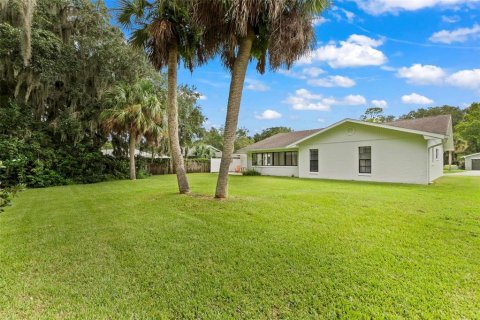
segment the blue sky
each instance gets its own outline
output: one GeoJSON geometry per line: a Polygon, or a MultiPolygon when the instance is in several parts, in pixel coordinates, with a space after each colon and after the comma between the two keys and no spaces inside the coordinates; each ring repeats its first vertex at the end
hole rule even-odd
{"type": "MultiPolygon", "coordinates": [[[[385,108],[385,114],[400,115],[417,108],[447,104],[464,107],[475,101],[480,101],[480,0],[336,0],[331,8],[315,21],[317,43],[314,51],[300,61],[290,70],[267,71],[264,75],[257,74],[254,62],[249,67],[240,111],[239,126],[246,128],[253,134],[271,126],[287,126],[297,130],[325,127],[344,118],[359,118],[368,106],[379,106],[385,108]]],[[[222,127],[225,117],[229,84],[229,73],[216,58],[192,73],[181,68],[179,72],[179,82],[194,85],[203,96],[199,103],[208,119],[206,126],[222,127]]],[[[118,1],[110,0],[106,4],[111,8],[116,7],[118,1]]]]}

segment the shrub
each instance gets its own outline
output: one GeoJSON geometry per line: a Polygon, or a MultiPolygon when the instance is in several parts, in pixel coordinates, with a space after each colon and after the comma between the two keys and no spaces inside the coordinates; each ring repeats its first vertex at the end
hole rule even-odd
{"type": "Polygon", "coordinates": [[[253,169],[245,171],[243,173],[244,176],[260,176],[261,174],[261,173],[253,169]]]}

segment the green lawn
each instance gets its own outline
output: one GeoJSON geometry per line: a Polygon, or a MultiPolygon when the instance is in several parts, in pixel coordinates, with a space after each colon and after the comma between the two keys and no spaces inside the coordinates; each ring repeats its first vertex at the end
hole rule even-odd
{"type": "Polygon", "coordinates": [[[480,179],[473,177],[444,177],[432,186],[421,186],[306,180],[287,178],[231,176],[231,200],[219,201],[209,198],[214,190],[216,176],[208,174],[190,175],[194,196],[176,196],[175,176],[157,176],[149,179],[27,190],[14,199],[14,205],[0,215],[0,319],[101,318],[105,319],[132,318],[199,318],[214,319],[237,318],[295,318],[477,318],[480,313],[480,179]]]}
{"type": "Polygon", "coordinates": [[[465,172],[465,170],[461,169],[455,169],[447,170],[449,169],[444,169],[443,172],[445,174],[457,173],[461,172],[465,172]]]}

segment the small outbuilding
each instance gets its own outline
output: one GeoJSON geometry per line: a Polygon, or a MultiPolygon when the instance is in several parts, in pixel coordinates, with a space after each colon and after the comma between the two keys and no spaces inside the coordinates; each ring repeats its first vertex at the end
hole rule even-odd
{"type": "Polygon", "coordinates": [[[480,170],[480,153],[477,153],[473,154],[467,155],[463,157],[465,160],[465,170],[480,170]]]}

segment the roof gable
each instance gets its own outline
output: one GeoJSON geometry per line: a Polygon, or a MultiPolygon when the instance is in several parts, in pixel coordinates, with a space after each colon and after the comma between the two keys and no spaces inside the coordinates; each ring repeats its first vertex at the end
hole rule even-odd
{"type": "Polygon", "coordinates": [[[267,150],[274,149],[295,148],[300,143],[313,137],[336,127],[344,123],[349,122],[369,126],[421,135],[428,137],[443,139],[451,134],[451,115],[441,115],[416,119],[400,120],[381,124],[362,121],[351,119],[345,119],[323,129],[317,129],[291,132],[289,133],[280,133],[238,150],[237,152],[242,153],[255,150],[267,150]]]}

